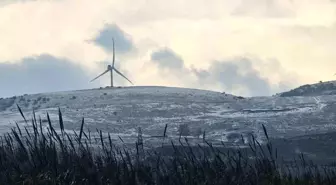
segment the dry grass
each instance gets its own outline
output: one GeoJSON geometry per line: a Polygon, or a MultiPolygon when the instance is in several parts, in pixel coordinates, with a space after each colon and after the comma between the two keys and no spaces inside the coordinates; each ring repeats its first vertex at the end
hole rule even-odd
{"type": "MultiPolygon", "coordinates": [[[[1,137],[0,154],[0,184],[32,184],[36,185],[57,184],[92,184],[96,185],[103,184],[158,184],[163,185],[176,184],[218,184],[265,185],[273,184],[277,185],[284,184],[300,184],[304,185],[315,184],[336,184],[336,178],[335,171],[325,169],[321,172],[317,167],[306,165],[304,158],[293,167],[289,168],[280,167],[276,150],[269,141],[264,148],[254,139],[250,146],[254,159],[249,158],[246,153],[241,151],[222,153],[206,141],[207,147],[199,147],[196,153],[189,144],[187,139],[179,144],[171,143],[175,153],[168,157],[156,152],[147,152],[144,156],[140,156],[138,148],[133,152],[115,146],[112,141],[110,135],[105,140],[101,131],[98,131],[100,135],[100,142],[99,146],[92,142],[91,134],[84,132],[85,123],[83,118],[79,133],[69,134],[65,132],[61,111],[59,111],[59,124],[61,131],[57,133],[48,114],[48,131],[43,131],[41,119],[36,120],[35,113],[28,127],[20,128],[18,125],[9,132],[1,137]],[[300,173],[291,173],[295,170],[300,173]]],[[[28,123],[20,108],[18,107],[23,119],[28,123]]],[[[267,138],[268,136],[265,127],[263,127],[267,138]]]]}

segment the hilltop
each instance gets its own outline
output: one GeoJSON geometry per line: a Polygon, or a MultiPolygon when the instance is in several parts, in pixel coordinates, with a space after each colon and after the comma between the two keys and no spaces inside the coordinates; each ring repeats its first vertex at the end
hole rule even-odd
{"type": "Polygon", "coordinates": [[[313,84],[306,84],[286,92],[280,93],[280,96],[284,97],[299,96],[310,96],[329,95],[335,95],[336,93],[336,81],[329,81],[325,82],[321,82],[313,84]]]}

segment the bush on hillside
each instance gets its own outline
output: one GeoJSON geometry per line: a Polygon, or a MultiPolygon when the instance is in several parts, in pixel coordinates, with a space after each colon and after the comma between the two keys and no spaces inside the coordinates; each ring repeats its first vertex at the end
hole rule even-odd
{"type": "Polygon", "coordinates": [[[179,124],[178,131],[179,135],[182,136],[189,136],[190,134],[190,130],[188,124],[181,124],[180,126],[179,124]]]}

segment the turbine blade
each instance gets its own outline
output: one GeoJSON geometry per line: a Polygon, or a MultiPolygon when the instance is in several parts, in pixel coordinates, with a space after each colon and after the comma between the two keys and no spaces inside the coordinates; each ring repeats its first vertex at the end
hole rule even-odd
{"type": "Polygon", "coordinates": [[[130,80],[119,71],[115,68],[113,68],[117,73],[123,77],[133,85],[134,85],[130,80]]]}
{"type": "Polygon", "coordinates": [[[114,67],[115,59],[115,49],[114,38],[112,38],[113,50],[113,54],[112,67],[114,67]]]}
{"type": "Polygon", "coordinates": [[[90,81],[91,82],[95,80],[105,74],[109,71],[111,70],[108,69],[101,74],[95,78],[90,81]]]}

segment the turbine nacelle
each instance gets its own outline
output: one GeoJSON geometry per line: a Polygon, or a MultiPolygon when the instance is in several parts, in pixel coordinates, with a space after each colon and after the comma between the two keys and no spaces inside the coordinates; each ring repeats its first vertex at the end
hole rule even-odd
{"type": "Polygon", "coordinates": [[[107,68],[107,70],[112,70],[114,68],[110,65],[108,65],[107,68]]]}

